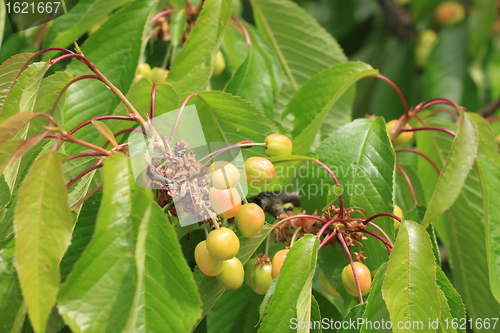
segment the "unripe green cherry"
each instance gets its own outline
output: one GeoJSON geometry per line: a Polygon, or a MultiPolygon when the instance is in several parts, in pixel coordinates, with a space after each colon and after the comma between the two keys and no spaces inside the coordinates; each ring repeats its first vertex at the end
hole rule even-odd
{"type": "Polygon", "coordinates": [[[151,73],[149,77],[149,79],[153,82],[161,83],[165,83],[168,75],[169,71],[165,69],[157,67],[155,67],[151,69],[151,73]]]}
{"type": "Polygon", "coordinates": [[[439,4],[435,11],[435,18],[436,22],[443,26],[449,26],[457,23],[463,20],[465,16],[465,10],[462,4],[458,2],[454,1],[446,1],[448,2],[443,2],[439,4]]]}
{"type": "Polygon", "coordinates": [[[223,270],[220,274],[216,276],[219,283],[226,289],[230,290],[234,290],[240,288],[243,283],[244,279],[244,269],[242,264],[238,258],[235,257],[225,261],[223,270]]]}
{"type": "MultiPolygon", "coordinates": [[[[407,142],[413,137],[414,133],[412,132],[402,132],[394,139],[393,140],[393,144],[395,145],[399,145],[407,142]]],[[[391,136],[391,132],[397,122],[397,119],[395,119],[390,121],[386,124],[387,131],[391,136]]],[[[403,127],[406,129],[411,129],[412,127],[408,124],[407,124],[403,127]]]]}
{"type": "Polygon", "coordinates": [[[253,289],[257,294],[264,295],[267,291],[269,287],[273,280],[272,273],[272,263],[264,263],[256,266],[253,275],[253,289]]]}
{"type": "Polygon", "coordinates": [[[202,273],[208,276],[215,276],[221,273],[224,267],[225,261],[218,259],[211,254],[208,250],[206,245],[206,241],[201,241],[203,242],[198,243],[195,249],[194,258],[195,256],[195,261],[197,265],[202,273]]]}
{"type": "Polygon", "coordinates": [[[415,62],[418,68],[423,68],[426,66],[429,56],[437,41],[438,36],[434,30],[430,29],[426,29],[420,33],[416,46],[415,51],[415,62]]]}
{"type": "Polygon", "coordinates": [[[265,214],[261,207],[254,203],[249,203],[241,206],[239,211],[234,220],[237,228],[246,238],[251,238],[259,234],[264,224],[265,220],[265,214]]]}
{"type": "Polygon", "coordinates": [[[151,72],[151,68],[149,64],[145,63],[140,63],[138,66],[138,74],[140,74],[144,77],[146,78],[150,78],[151,72]]]}
{"type": "Polygon", "coordinates": [[[207,238],[206,242],[206,246],[209,252],[216,258],[222,260],[228,260],[234,257],[238,253],[240,246],[240,242],[237,236],[232,230],[225,227],[221,227],[210,232],[207,238]]]}
{"type": "MultiPolygon", "coordinates": [[[[403,219],[403,213],[400,207],[396,205],[394,205],[394,215],[398,216],[402,221],[403,219]]],[[[400,223],[397,219],[393,219],[394,221],[394,228],[395,230],[399,229],[401,222],[400,223]]]]}
{"type": "Polygon", "coordinates": [[[210,167],[210,172],[208,175],[211,180],[213,186],[218,189],[227,189],[232,187],[236,187],[240,179],[240,173],[237,167],[230,163],[226,161],[217,161],[212,163],[210,167]]]}
{"type": "Polygon", "coordinates": [[[284,135],[280,134],[272,134],[267,136],[264,141],[267,145],[265,151],[266,155],[270,156],[289,155],[292,153],[292,143],[290,139],[284,135]]]}
{"type": "Polygon", "coordinates": [[[235,216],[238,212],[241,206],[241,198],[238,191],[234,188],[225,189],[221,190],[214,187],[212,187],[209,192],[209,199],[212,209],[220,216],[226,218],[230,218],[235,216]]]}
{"type": "Polygon", "coordinates": [[[341,295],[329,281],[325,274],[322,272],[320,276],[320,283],[322,287],[328,295],[332,296],[333,297],[337,297],[341,295]]]}
{"type": "Polygon", "coordinates": [[[275,168],[272,162],[265,158],[261,157],[250,157],[245,161],[244,166],[248,183],[254,185],[264,185],[270,183],[274,179],[275,173],[275,168]]]}
{"type": "MultiPolygon", "coordinates": [[[[370,271],[367,266],[362,263],[358,262],[354,262],[354,267],[359,282],[362,295],[366,295],[369,291],[371,286],[371,275],[370,271]]],[[[356,284],[353,272],[350,264],[345,266],[342,272],[342,281],[343,285],[348,293],[354,296],[358,296],[356,284]]]]}
{"type": "Polygon", "coordinates": [[[212,74],[213,76],[217,76],[221,74],[224,70],[226,65],[225,62],[224,57],[221,51],[219,50],[217,53],[213,69],[213,73],[212,74]]]}
{"type": "Polygon", "coordinates": [[[253,289],[254,287],[253,283],[255,268],[256,263],[257,265],[257,258],[250,258],[245,265],[244,270],[244,279],[245,283],[253,289]]]}
{"type": "Polygon", "coordinates": [[[289,249],[283,249],[276,252],[277,253],[273,256],[272,263],[272,277],[274,280],[279,273],[284,262],[289,251],[289,249]]]}

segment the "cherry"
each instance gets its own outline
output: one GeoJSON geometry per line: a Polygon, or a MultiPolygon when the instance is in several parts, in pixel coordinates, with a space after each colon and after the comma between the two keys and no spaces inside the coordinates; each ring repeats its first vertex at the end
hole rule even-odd
{"type": "MultiPolygon", "coordinates": [[[[398,216],[402,221],[404,216],[402,211],[400,207],[396,205],[394,205],[394,215],[398,216]]],[[[400,223],[397,219],[393,219],[394,221],[394,229],[397,230],[399,229],[401,222],[400,223]]]]}
{"type": "Polygon", "coordinates": [[[265,214],[261,207],[254,203],[249,203],[241,206],[239,211],[234,220],[237,228],[246,238],[251,238],[259,234],[264,224],[265,220],[265,214]]]}
{"type": "Polygon", "coordinates": [[[244,271],[245,271],[244,275],[244,279],[245,283],[253,289],[254,287],[253,279],[254,279],[255,266],[257,263],[257,258],[250,258],[245,265],[244,271]]]}
{"type": "Polygon", "coordinates": [[[270,183],[274,179],[275,173],[275,169],[273,163],[267,159],[262,157],[251,157],[246,160],[244,164],[247,180],[248,183],[255,185],[264,185],[270,183]]]}
{"type": "Polygon", "coordinates": [[[218,281],[225,289],[234,290],[240,288],[243,283],[245,274],[243,266],[241,262],[238,258],[235,257],[225,261],[224,266],[222,272],[218,275],[216,277],[218,281]]]}
{"type": "Polygon", "coordinates": [[[292,153],[292,144],[291,140],[287,137],[281,134],[272,134],[267,136],[264,141],[267,145],[265,151],[266,155],[270,156],[289,155],[292,153]]]}
{"type": "Polygon", "coordinates": [[[226,161],[217,161],[212,163],[210,167],[210,172],[208,175],[211,180],[214,187],[218,189],[227,189],[233,187],[237,185],[240,179],[240,173],[237,167],[230,163],[226,161]]]}
{"type": "Polygon", "coordinates": [[[241,198],[238,191],[234,188],[225,189],[221,190],[214,187],[211,187],[209,194],[209,199],[212,209],[220,216],[225,218],[229,218],[233,217],[237,214],[240,209],[241,205],[241,198]]]}
{"type": "Polygon", "coordinates": [[[272,263],[272,277],[274,280],[279,273],[289,250],[290,249],[283,249],[276,252],[277,253],[273,256],[272,263]]]}
{"type": "Polygon", "coordinates": [[[263,263],[258,265],[254,268],[253,277],[253,290],[258,294],[262,295],[266,293],[269,287],[273,280],[272,273],[272,263],[263,263]]]}
{"type": "Polygon", "coordinates": [[[221,74],[224,70],[226,65],[225,62],[222,52],[219,50],[217,53],[214,65],[212,74],[213,76],[217,76],[221,74]]]}
{"type": "Polygon", "coordinates": [[[215,257],[209,252],[207,248],[206,242],[205,240],[197,244],[194,255],[196,263],[202,273],[208,276],[215,276],[221,273],[224,267],[225,262],[215,257]]]}
{"type": "Polygon", "coordinates": [[[328,295],[332,296],[333,297],[337,297],[341,295],[329,281],[325,274],[322,272],[320,276],[320,283],[322,287],[328,295]]]}
{"type": "Polygon", "coordinates": [[[237,236],[232,230],[225,227],[221,227],[210,232],[207,238],[206,242],[206,246],[209,252],[216,258],[222,260],[228,260],[234,257],[238,253],[240,246],[240,242],[237,236]]]}
{"type": "MultiPolygon", "coordinates": [[[[414,133],[412,132],[401,132],[397,137],[393,139],[393,144],[395,145],[399,145],[407,142],[413,137],[414,133]]],[[[396,125],[397,119],[395,119],[390,121],[386,124],[387,132],[390,134],[394,126],[396,125]]],[[[411,129],[411,125],[407,124],[403,127],[406,129],[411,129]]]]}
{"type": "Polygon", "coordinates": [[[434,14],[436,22],[444,26],[449,26],[457,23],[463,20],[465,16],[465,10],[463,6],[459,3],[455,1],[444,2],[440,3],[436,9],[434,14]]]}
{"type": "MultiPolygon", "coordinates": [[[[366,295],[369,291],[371,286],[371,275],[370,271],[367,266],[362,263],[358,262],[354,262],[354,268],[356,272],[357,278],[359,282],[362,295],[366,295]]],[[[358,296],[356,285],[351,265],[345,266],[342,272],[342,282],[344,286],[348,293],[354,296],[358,296]]]]}

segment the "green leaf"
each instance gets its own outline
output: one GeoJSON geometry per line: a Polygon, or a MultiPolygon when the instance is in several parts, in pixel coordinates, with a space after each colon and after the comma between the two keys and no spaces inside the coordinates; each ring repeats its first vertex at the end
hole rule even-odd
{"type": "Polygon", "coordinates": [[[489,279],[491,291],[495,298],[500,304],[500,208],[498,205],[498,199],[500,196],[500,166],[481,154],[478,156],[477,163],[482,186],[483,201],[485,224],[485,228],[486,252],[488,265],[489,279]]]}
{"type": "Polygon", "coordinates": [[[185,10],[181,9],[172,13],[171,12],[170,21],[170,25],[169,29],[171,37],[170,43],[175,47],[179,45],[183,37],[185,28],[187,15],[185,10]]]}
{"type": "Polygon", "coordinates": [[[60,281],[60,272],[59,263],[69,245],[73,224],[73,220],[69,206],[63,175],[62,162],[56,152],[50,152],[40,156],[32,165],[22,184],[15,212],[14,222],[16,267],[31,323],[36,332],[45,332],[47,321],[55,303],[60,281]]]}
{"type": "MultiPolygon", "coordinates": [[[[225,291],[225,290],[219,283],[215,277],[209,277],[204,275],[197,269],[195,272],[195,278],[198,282],[198,288],[202,302],[202,308],[203,312],[201,317],[196,325],[198,325],[216,303],[225,291]]],[[[236,257],[240,260],[244,266],[246,263],[269,234],[270,229],[269,225],[265,225],[259,234],[252,238],[248,239],[241,237],[240,240],[240,249],[236,257]]]]}
{"type": "Polygon", "coordinates": [[[44,137],[44,132],[28,139],[19,141],[17,140],[13,140],[4,144],[5,145],[0,146],[0,174],[4,173],[6,180],[11,188],[12,189],[17,181],[16,177],[18,173],[18,169],[15,168],[20,164],[16,164],[26,153],[39,144],[44,137]]]}
{"type": "Polygon", "coordinates": [[[139,188],[135,182],[133,177],[128,157],[122,154],[115,154],[106,158],[103,169],[104,181],[103,195],[93,237],[91,241],[62,286],[58,298],[59,311],[67,324],[74,332],[105,332],[112,326],[114,331],[121,331],[125,326],[132,307],[137,284],[137,274],[134,255],[137,233],[140,222],[152,199],[151,193],[148,189],[139,188]]]}
{"type": "Polygon", "coordinates": [[[447,209],[451,207],[459,195],[469,172],[473,165],[478,148],[478,135],[476,126],[470,117],[462,110],[460,110],[460,118],[456,135],[445,163],[440,175],[432,196],[429,202],[422,224],[425,227],[441,216],[447,209]]]}
{"type": "Polygon", "coordinates": [[[5,23],[6,13],[6,9],[4,4],[0,4],[0,48],[2,45],[3,38],[4,32],[5,23]]]}
{"type": "Polygon", "coordinates": [[[19,78],[11,88],[0,111],[2,118],[6,118],[18,113],[32,111],[38,94],[38,89],[45,74],[50,64],[49,62],[38,62],[30,65],[24,70],[19,78]]]}
{"type": "Polygon", "coordinates": [[[0,313],[2,313],[2,319],[0,322],[0,332],[19,332],[23,324],[26,313],[26,309],[14,265],[14,240],[12,237],[11,240],[6,243],[0,245],[0,313]]]}
{"type": "Polygon", "coordinates": [[[218,49],[231,13],[231,0],[205,0],[202,10],[196,21],[196,23],[181,51],[176,57],[171,67],[167,79],[167,83],[171,84],[178,93],[193,92],[197,92],[205,90],[207,84],[212,74],[213,66],[218,49]]]}
{"type": "Polygon", "coordinates": [[[390,319],[388,310],[382,294],[382,288],[384,280],[386,276],[387,264],[384,263],[383,265],[379,267],[373,279],[368,298],[366,309],[362,317],[366,321],[360,331],[361,333],[371,332],[393,332],[385,326],[374,326],[380,328],[374,329],[373,326],[374,321],[379,325],[383,322],[389,323],[390,319]],[[369,321],[373,323],[371,325],[366,323],[369,321]]]}
{"type": "Polygon", "coordinates": [[[0,66],[0,110],[3,110],[5,100],[7,96],[11,91],[15,84],[14,80],[18,74],[21,69],[25,64],[31,57],[34,53],[21,53],[13,56],[4,62],[0,66]]]}
{"type": "Polygon", "coordinates": [[[81,36],[87,32],[93,25],[102,23],[110,13],[129,2],[131,0],[79,0],[77,5],[68,12],[52,21],[44,37],[46,47],[64,47],[70,45],[81,36]]]}
{"type": "Polygon", "coordinates": [[[496,18],[497,2],[494,0],[473,0],[473,8],[468,22],[469,26],[468,43],[468,51],[471,59],[476,59],[476,57],[482,53],[487,46],[488,42],[491,38],[491,27],[496,18]]]}
{"type": "Polygon", "coordinates": [[[72,236],[72,241],[60,263],[61,271],[61,281],[64,282],[90,241],[94,232],[95,224],[97,217],[102,196],[100,191],[87,199],[82,205],[72,236]]]}
{"type": "MultiPolygon", "coordinates": [[[[264,116],[262,112],[248,102],[235,96],[225,93],[217,91],[206,92],[200,93],[190,100],[191,104],[196,103],[198,113],[203,129],[206,141],[209,142],[225,142],[236,143],[243,140],[251,140],[255,142],[263,142],[266,136],[277,131],[273,123],[264,116]]],[[[256,154],[262,155],[262,148],[250,148],[249,150],[256,154]]]]}
{"type": "Polygon", "coordinates": [[[336,332],[341,333],[359,333],[358,325],[356,323],[361,319],[366,308],[366,303],[364,304],[359,304],[351,308],[349,312],[344,318],[342,323],[340,324],[342,328],[341,328],[336,332]]]}
{"type": "MultiPolygon", "coordinates": [[[[143,1],[134,1],[117,11],[111,18],[107,20],[99,30],[88,38],[81,48],[86,58],[94,64],[122,93],[126,95],[133,80],[142,50],[141,42],[149,29],[149,20],[159,0],[145,0],[143,1]]],[[[65,130],[73,128],[82,122],[95,117],[110,114],[119,103],[119,99],[98,80],[86,79],[78,82],[70,86],[67,91],[64,107],[65,111],[65,130]]],[[[74,59],[67,68],[67,72],[75,76],[91,73],[86,65],[74,59]]],[[[92,142],[95,137],[95,130],[91,127],[85,127],[77,132],[75,136],[83,140],[92,142]]],[[[76,145],[71,145],[67,151],[72,154],[78,152],[82,148],[76,145]]]]}
{"type": "Polygon", "coordinates": [[[0,145],[2,145],[14,137],[14,135],[18,132],[29,123],[32,119],[36,117],[35,113],[29,112],[22,112],[24,113],[19,113],[12,116],[6,119],[0,123],[0,145]]]}
{"type": "MultiPolygon", "coordinates": [[[[460,295],[455,289],[446,276],[442,269],[438,265],[436,270],[437,283],[440,289],[444,294],[446,298],[449,308],[451,314],[451,318],[454,318],[459,321],[467,318],[465,308],[460,295]]],[[[465,329],[458,329],[456,332],[465,333],[465,329]]]]}
{"type": "MultiPolygon", "coordinates": [[[[356,120],[334,132],[316,150],[319,160],[326,164],[337,176],[342,187],[346,207],[362,207],[367,210],[367,217],[379,213],[393,211],[393,190],[395,167],[395,155],[387,134],[384,120],[380,117],[375,120],[363,119],[356,120]]],[[[302,191],[301,203],[306,210],[312,212],[325,206],[327,192],[333,182],[327,173],[316,165],[311,163],[306,171],[300,172],[302,191]]],[[[387,251],[380,241],[370,237],[364,243],[366,256],[371,259],[366,263],[372,271],[387,260],[387,251]]],[[[393,219],[382,217],[373,221],[380,226],[391,236],[393,235],[393,219]]],[[[378,232],[370,227],[369,227],[371,231],[378,232]]]]}
{"type": "Polygon", "coordinates": [[[271,120],[274,118],[273,105],[273,99],[271,77],[266,67],[266,64],[264,59],[253,45],[248,45],[248,51],[247,56],[241,65],[236,70],[224,89],[227,92],[240,97],[249,101],[263,111],[266,116],[271,120]]]}
{"type": "Polygon", "coordinates": [[[258,28],[278,55],[281,64],[292,87],[296,91],[312,77],[324,69],[336,64],[347,60],[336,40],[316,21],[302,8],[292,1],[286,0],[251,0],[255,20],[258,28]]]}
{"type": "Polygon", "coordinates": [[[486,156],[500,166],[500,155],[498,152],[498,145],[496,142],[496,135],[494,130],[489,122],[479,114],[471,112],[467,113],[476,124],[479,136],[479,153],[486,156]]]}
{"type": "Polygon", "coordinates": [[[292,113],[295,117],[293,134],[294,138],[294,145],[293,149],[295,154],[303,154],[307,152],[323,122],[324,118],[330,111],[334,104],[350,86],[360,79],[364,77],[376,75],[378,72],[365,63],[357,62],[358,63],[349,62],[338,64],[320,73],[307,82],[297,94],[292,99],[283,112],[282,116],[292,113]]]}
{"type": "Polygon", "coordinates": [[[285,332],[292,331],[291,324],[294,318],[299,321],[306,321],[310,320],[311,295],[312,279],[316,267],[317,255],[317,249],[320,243],[314,235],[305,235],[296,242],[290,250],[280,272],[273,297],[272,297],[268,312],[259,328],[259,332],[285,332]]]}
{"type": "Polygon", "coordinates": [[[467,54],[467,38],[465,38],[467,31],[466,21],[465,20],[459,24],[448,27],[442,30],[439,35],[438,41],[431,52],[425,71],[423,87],[424,87],[424,100],[429,100],[435,98],[446,98],[458,103],[461,100],[463,92],[463,84],[466,72],[467,54]]]}
{"type": "MultiPolygon", "coordinates": [[[[440,318],[439,290],[436,281],[436,265],[429,237],[422,225],[407,220],[402,223],[388,264],[386,276],[382,289],[383,297],[387,305],[392,323],[421,321],[426,323],[431,320],[440,318]]],[[[395,325],[393,332],[405,332],[395,325]]],[[[415,329],[407,332],[419,331],[415,329]]]]}
{"type": "MultiPolygon", "coordinates": [[[[42,113],[51,114],[57,122],[59,126],[63,126],[63,114],[62,107],[64,104],[64,96],[62,97],[53,113],[52,112],[53,106],[61,91],[74,77],[65,72],[58,72],[43,79],[40,87],[39,96],[37,100],[33,111],[36,113],[42,113]]],[[[44,119],[44,125],[48,119],[44,119]]]]}
{"type": "Polygon", "coordinates": [[[438,328],[436,332],[443,333],[448,332],[453,333],[458,331],[453,328],[452,322],[453,318],[450,312],[450,309],[445,295],[441,289],[439,289],[439,301],[441,306],[440,313],[441,315],[439,319],[430,319],[428,325],[432,329],[438,328]]]}
{"type": "Polygon", "coordinates": [[[91,122],[97,130],[115,147],[118,147],[118,144],[115,138],[113,132],[101,121],[97,121],[95,120],[91,122]]]}
{"type": "Polygon", "coordinates": [[[140,287],[137,292],[141,295],[136,309],[137,315],[137,322],[133,332],[189,332],[201,315],[201,302],[192,273],[184,258],[174,229],[163,211],[156,203],[152,203],[150,208],[145,214],[140,226],[138,239],[143,241],[138,241],[136,251],[136,257],[140,282],[140,287]]]}

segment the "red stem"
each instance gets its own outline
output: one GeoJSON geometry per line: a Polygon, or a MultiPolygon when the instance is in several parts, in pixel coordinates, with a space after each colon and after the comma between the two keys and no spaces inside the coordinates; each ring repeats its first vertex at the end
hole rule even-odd
{"type": "Polygon", "coordinates": [[[409,187],[415,206],[419,205],[418,204],[418,203],[414,190],[413,186],[409,177],[402,167],[397,163],[396,164],[397,169],[401,172],[401,173],[405,179],[409,187]]]}
{"type": "Polygon", "coordinates": [[[376,233],[365,229],[366,230],[359,230],[359,231],[370,235],[378,239],[383,242],[387,249],[389,254],[389,256],[392,252],[393,245],[392,244],[387,242],[383,237],[376,233]]]}
{"type": "Polygon", "coordinates": [[[460,107],[454,102],[448,99],[442,98],[435,98],[437,99],[432,99],[419,105],[418,109],[417,107],[417,112],[421,112],[420,111],[429,107],[433,105],[439,104],[443,104],[451,106],[457,110],[458,112],[460,109],[460,107]]]}
{"type": "Polygon", "coordinates": [[[434,130],[443,132],[448,134],[454,137],[457,135],[452,131],[440,127],[430,126],[424,126],[426,127],[422,127],[407,129],[403,128],[404,133],[405,132],[409,132],[425,130],[434,130]]]}
{"type": "Polygon", "coordinates": [[[356,284],[356,287],[358,294],[360,302],[362,305],[364,303],[362,295],[359,281],[357,276],[352,257],[348,248],[342,235],[342,233],[337,233],[337,237],[340,241],[349,260],[353,274],[354,279],[356,284]]]}
{"type": "Polygon", "coordinates": [[[99,152],[88,152],[84,153],[81,153],[68,156],[63,162],[66,162],[71,160],[74,159],[82,157],[93,156],[107,156],[106,154],[99,152]]]}
{"type": "MultiPolygon", "coordinates": [[[[320,166],[326,170],[334,181],[337,187],[342,188],[336,176],[332,170],[325,164],[315,158],[314,163],[320,166]]],[[[344,216],[344,201],[343,194],[339,194],[339,202],[340,210],[339,215],[342,219],[344,216]]]]}
{"type": "Polygon", "coordinates": [[[191,93],[186,97],[181,106],[179,111],[178,112],[171,134],[169,138],[168,143],[169,145],[172,141],[174,136],[181,117],[185,107],[190,98],[196,95],[195,93],[191,93]]]}
{"type": "Polygon", "coordinates": [[[363,224],[367,225],[366,224],[374,219],[379,217],[386,216],[393,218],[401,222],[401,218],[393,214],[389,213],[380,213],[372,216],[365,220],[364,220],[363,224]]]}
{"type": "Polygon", "coordinates": [[[98,164],[93,166],[85,170],[78,175],[70,179],[71,180],[67,183],[66,188],[68,189],[80,179],[84,176],[90,172],[103,166],[102,162],[98,164]]]}
{"type": "Polygon", "coordinates": [[[98,191],[102,189],[103,187],[103,185],[101,185],[97,187],[89,192],[88,193],[86,196],[79,201],[73,206],[72,205],[72,210],[74,210],[77,208],[82,204],[90,197],[98,191]]]}
{"type": "Polygon", "coordinates": [[[316,235],[317,239],[319,239],[324,232],[332,223],[337,222],[343,222],[343,220],[341,219],[332,219],[334,220],[330,220],[323,225],[321,229],[320,229],[316,235]]]}
{"type": "Polygon", "coordinates": [[[446,113],[452,116],[455,120],[457,123],[459,120],[459,115],[457,115],[457,113],[452,111],[448,109],[443,108],[439,108],[432,111],[431,112],[432,115],[439,113],[446,113]]]}
{"type": "Polygon", "coordinates": [[[440,172],[440,171],[437,165],[436,164],[430,157],[423,153],[417,150],[409,148],[397,148],[396,147],[395,152],[409,152],[414,153],[419,155],[425,159],[431,164],[438,174],[439,176],[440,172]]]}
{"type": "Polygon", "coordinates": [[[380,231],[387,241],[390,246],[393,247],[393,245],[389,237],[381,227],[380,227],[376,224],[372,222],[368,222],[367,224],[372,226],[380,231]]]}
{"type": "Polygon", "coordinates": [[[484,119],[489,122],[494,121],[500,121],[500,116],[490,116],[484,119]]]}
{"type": "Polygon", "coordinates": [[[169,10],[165,10],[157,14],[150,20],[149,24],[153,24],[156,20],[162,16],[169,14],[173,12],[177,11],[177,9],[167,9],[169,10]]]}
{"type": "Polygon", "coordinates": [[[380,74],[377,74],[375,77],[380,79],[386,82],[396,91],[400,98],[404,107],[406,117],[409,117],[409,110],[406,99],[405,98],[403,94],[397,85],[388,78],[380,74]]]}
{"type": "Polygon", "coordinates": [[[84,79],[91,78],[96,79],[102,82],[98,76],[94,75],[81,75],[83,76],[78,76],[76,77],[71,81],[67,84],[63,88],[60,92],[51,110],[51,113],[49,114],[53,115],[55,111],[55,109],[60,101],[60,100],[68,88],[74,83],[84,79]]]}
{"type": "Polygon", "coordinates": [[[153,118],[155,117],[155,109],[156,91],[156,87],[157,83],[153,81],[152,86],[151,95],[150,114],[150,119],[151,125],[155,125],[152,123],[154,122],[153,118]]]}
{"type": "Polygon", "coordinates": [[[237,18],[233,15],[231,15],[231,19],[237,23],[241,29],[246,41],[247,46],[248,45],[252,45],[252,43],[248,32],[246,28],[242,22],[237,18]]]}
{"type": "Polygon", "coordinates": [[[101,116],[90,119],[78,125],[68,132],[68,134],[72,135],[73,134],[80,129],[89,124],[93,121],[104,120],[113,119],[120,120],[135,121],[135,118],[127,116],[109,115],[107,116],[101,116]]]}
{"type": "Polygon", "coordinates": [[[332,238],[336,236],[338,232],[337,229],[334,229],[331,233],[326,236],[320,244],[318,248],[318,251],[328,243],[332,238]]]}

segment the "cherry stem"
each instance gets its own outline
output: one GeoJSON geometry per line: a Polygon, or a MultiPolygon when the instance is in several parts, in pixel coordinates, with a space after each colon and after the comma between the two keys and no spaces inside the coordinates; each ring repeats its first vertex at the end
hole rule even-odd
{"type": "Polygon", "coordinates": [[[108,155],[101,152],[87,152],[85,153],[81,153],[68,156],[63,162],[66,162],[77,158],[93,156],[106,156],[108,155]]]}
{"type": "Polygon", "coordinates": [[[210,157],[219,155],[223,153],[232,149],[239,148],[244,148],[258,146],[265,146],[268,144],[264,143],[256,143],[250,142],[252,143],[244,143],[240,144],[240,143],[228,146],[217,150],[205,156],[198,160],[198,162],[200,162],[210,157]]]}
{"type": "Polygon", "coordinates": [[[380,74],[377,74],[375,77],[382,80],[386,82],[396,91],[400,98],[404,107],[406,117],[409,118],[409,110],[406,99],[405,99],[404,95],[401,91],[397,85],[388,78],[380,74]]]}
{"type": "Polygon", "coordinates": [[[50,113],[52,115],[54,114],[55,110],[61,99],[64,94],[69,87],[76,82],[77,82],[84,79],[96,79],[102,82],[98,76],[96,75],[81,75],[83,76],[78,76],[66,84],[60,92],[54,103],[50,113]]]}
{"type": "Polygon", "coordinates": [[[233,15],[231,15],[231,19],[237,23],[241,29],[246,41],[246,43],[248,46],[252,45],[251,39],[247,30],[243,23],[237,18],[233,15]]]}
{"type": "Polygon", "coordinates": [[[359,282],[352,257],[348,248],[342,235],[343,234],[338,232],[337,237],[341,243],[348,258],[350,263],[356,285],[356,287],[359,298],[361,304],[365,304],[364,303],[359,282]]]}
{"type": "Polygon", "coordinates": [[[368,222],[367,224],[372,226],[374,227],[382,233],[386,239],[388,243],[392,248],[393,246],[393,245],[389,237],[383,229],[376,224],[372,222],[368,222]]]}
{"type": "Polygon", "coordinates": [[[455,134],[454,132],[440,127],[432,126],[426,126],[424,127],[420,127],[408,129],[403,128],[402,132],[403,131],[406,132],[410,132],[426,130],[431,130],[440,131],[448,134],[454,137],[456,136],[456,132],[455,134]]]}
{"type": "Polygon", "coordinates": [[[409,152],[417,154],[425,159],[431,164],[438,174],[439,176],[440,172],[440,171],[436,163],[427,155],[417,150],[409,148],[397,148],[396,147],[395,152],[409,152]]]}
{"type": "Polygon", "coordinates": [[[316,238],[319,239],[324,232],[332,223],[337,222],[342,222],[345,220],[341,219],[332,219],[324,224],[321,229],[320,229],[316,235],[316,238]]]}
{"type": "Polygon", "coordinates": [[[443,104],[451,106],[459,112],[460,108],[456,103],[448,99],[444,98],[435,98],[437,99],[432,99],[428,101],[418,105],[416,108],[417,113],[424,109],[428,108],[428,107],[439,104],[443,104]]]}
{"type": "Polygon", "coordinates": [[[486,117],[485,120],[489,122],[496,121],[500,121],[500,116],[488,116],[490,117],[486,117]]]}
{"type": "Polygon", "coordinates": [[[431,115],[433,115],[439,113],[446,113],[452,116],[455,120],[457,123],[459,120],[459,115],[457,115],[457,113],[452,111],[448,109],[443,108],[439,108],[431,111],[431,115]]]}
{"type": "Polygon", "coordinates": [[[372,216],[365,220],[364,220],[363,224],[365,224],[365,225],[369,222],[376,218],[386,216],[393,218],[401,222],[401,218],[393,214],[389,213],[380,213],[372,216]]]}
{"type": "MultiPolygon", "coordinates": [[[[248,204],[248,201],[244,195],[243,197],[244,192],[242,187],[240,183],[241,182],[238,182],[238,186],[240,191],[242,195],[244,204],[248,204]]],[[[225,175],[224,176],[225,178],[225,175]]]]}
{"type": "Polygon", "coordinates": [[[151,96],[150,113],[150,121],[152,126],[154,126],[154,122],[153,118],[155,117],[155,108],[156,92],[156,88],[157,84],[158,83],[154,82],[152,84],[151,96]]]}
{"type": "Polygon", "coordinates": [[[76,176],[70,179],[71,180],[67,183],[66,188],[68,189],[80,179],[84,176],[92,171],[102,167],[104,165],[101,163],[99,163],[85,170],[76,176]]]}
{"type": "Polygon", "coordinates": [[[134,116],[136,121],[141,125],[145,127],[147,126],[147,123],[137,111],[135,108],[120,90],[115,86],[87,59],[83,56],[79,54],[72,53],[61,56],[55,59],[51,60],[51,66],[60,61],[69,58],[75,58],[80,61],[84,63],[91,71],[95,73],[104,84],[121,100],[134,116]]]}
{"type": "Polygon", "coordinates": [[[103,187],[103,185],[101,185],[88,192],[88,193],[85,197],[80,200],[74,205],[73,205],[71,209],[74,210],[75,210],[89,198],[98,191],[102,189],[103,187]]]}
{"type": "MultiPolygon", "coordinates": [[[[138,130],[135,128],[129,128],[120,131],[114,134],[114,136],[115,138],[122,134],[129,132],[135,132],[138,130]]],[[[110,143],[109,139],[103,146],[103,148],[106,148],[110,143]]],[[[146,136],[147,136],[147,133],[143,130],[141,130],[142,133],[146,136]]]]}
{"type": "MultiPolygon", "coordinates": [[[[67,133],[62,133],[59,137],[59,139],[64,139],[65,141],[69,141],[82,146],[105,154],[105,155],[109,155],[109,151],[100,147],[82,140],[76,138],[67,133]]],[[[55,145],[58,143],[56,142],[53,144],[55,145]]],[[[51,136],[46,136],[49,137],[51,136]]]]}
{"type": "Polygon", "coordinates": [[[172,129],[171,134],[167,142],[169,144],[171,143],[173,139],[178,125],[183,112],[186,105],[190,98],[197,95],[195,93],[191,93],[185,98],[179,110],[174,124],[172,129]]]}
{"type": "Polygon", "coordinates": [[[73,134],[85,126],[92,123],[93,121],[106,120],[112,119],[119,120],[135,121],[135,118],[127,116],[109,115],[107,116],[101,116],[90,119],[80,124],[69,131],[68,134],[72,135],[73,134]]]}
{"type": "Polygon", "coordinates": [[[365,229],[363,230],[359,229],[361,230],[356,230],[370,235],[374,237],[383,242],[387,249],[389,254],[393,253],[392,252],[393,244],[385,240],[382,236],[376,233],[365,229]]]}
{"type": "Polygon", "coordinates": [[[337,235],[337,229],[334,229],[331,233],[326,236],[321,242],[318,248],[318,251],[328,243],[331,239],[337,235]]]}
{"type": "MultiPolygon", "coordinates": [[[[314,163],[320,166],[326,170],[334,181],[337,187],[342,188],[335,174],[334,173],[327,165],[320,161],[316,159],[314,159],[314,163]]],[[[344,201],[343,194],[339,194],[339,201],[340,211],[339,213],[340,217],[344,217],[344,201]]]]}
{"type": "Polygon", "coordinates": [[[299,233],[302,229],[302,226],[299,226],[295,231],[293,235],[292,236],[290,244],[290,247],[292,247],[297,238],[297,237],[299,233]]]}
{"type": "Polygon", "coordinates": [[[413,186],[409,177],[402,167],[397,163],[396,164],[397,169],[401,172],[401,173],[405,179],[408,185],[414,202],[415,206],[418,206],[418,202],[415,194],[413,186]]]}
{"type": "Polygon", "coordinates": [[[56,47],[52,47],[50,48],[44,49],[37,52],[25,62],[25,63],[18,72],[18,73],[12,82],[11,89],[19,77],[26,67],[28,67],[31,62],[39,56],[47,52],[52,51],[60,51],[65,52],[69,54],[75,54],[75,53],[67,49],[56,47]]]}
{"type": "Polygon", "coordinates": [[[159,18],[163,16],[165,16],[172,13],[173,12],[177,11],[179,9],[167,9],[157,14],[151,19],[149,23],[150,25],[154,23],[159,18]]]}
{"type": "Polygon", "coordinates": [[[317,220],[323,223],[327,223],[327,220],[324,219],[318,216],[304,214],[300,214],[298,215],[293,215],[285,218],[281,220],[276,223],[271,227],[270,232],[276,228],[278,226],[285,222],[295,218],[299,218],[303,217],[316,219],[317,220]]]}

